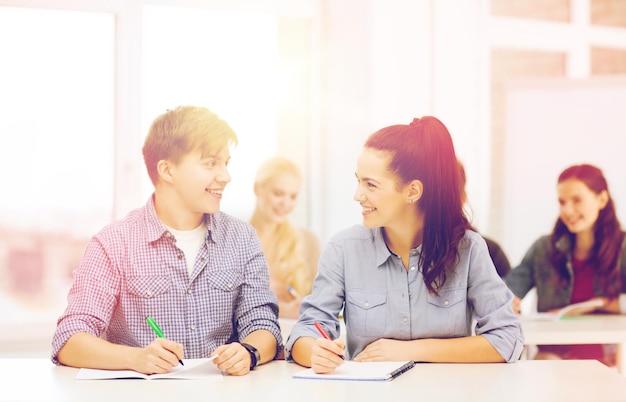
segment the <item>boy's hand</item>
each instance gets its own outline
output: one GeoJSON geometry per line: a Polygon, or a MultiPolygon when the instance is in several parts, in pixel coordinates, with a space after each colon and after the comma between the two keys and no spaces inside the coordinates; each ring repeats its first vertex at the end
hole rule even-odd
{"type": "Polygon", "coordinates": [[[250,354],[247,349],[243,347],[240,343],[234,342],[233,343],[222,345],[215,349],[212,355],[217,355],[213,361],[219,369],[230,375],[238,376],[248,374],[250,370],[251,360],[250,354]]]}
{"type": "Polygon", "coordinates": [[[179,360],[183,358],[183,345],[164,338],[157,338],[145,348],[139,348],[135,349],[135,353],[131,355],[131,368],[135,371],[147,374],[166,373],[173,367],[179,365],[179,360]]]}

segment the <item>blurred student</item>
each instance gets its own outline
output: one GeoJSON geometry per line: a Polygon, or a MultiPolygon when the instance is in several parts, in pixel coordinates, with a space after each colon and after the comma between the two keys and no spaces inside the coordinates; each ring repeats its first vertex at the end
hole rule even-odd
{"type": "MultiPolygon", "coordinates": [[[[498,274],[501,278],[505,277],[511,269],[511,266],[509,260],[500,245],[494,240],[483,235],[485,241],[491,258],[494,264],[498,274]]],[[[458,162],[460,170],[462,186],[462,191],[464,203],[464,206],[467,200],[466,187],[466,174],[463,163],[459,160],[458,162]]]]}
{"type": "Polygon", "coordinates": [[[339,313],[344,309],[347,345],[344,358],[359,361],[490,362],[515,362],[523,349],[523,337],[520,321],[511,308],[513,295],[498,276],[483,238],[472,229],[464,213],[459,170],[451,137],[446,127],[436,118],[428,116],[414,120],[408,125],[394,125],[375,132],[367,140],[357,161],[356,172],[357,185],[354,200],[362,206],[363,225],[356,225],[334,235],[322,253],[311,295],[303,300],[299,318],[286,343],[286,357],[319,373],[331,372],[343,363],[344,343],[339,339],[339,313]],[[333,340],[323,339],[315,326],[318,321],[333,340]]]}
{"type": "MultiPolygon", "coordinates": [[[[602,303],[601,307],[578,310],[579,314],[598,312],[620,314],[626,313],[626,263],[624,234],[619,223],[605,177],[600,169],[591,165],[584,164],[567,167],[559,176],[557,183],[559,214],[551,234],[538,238],[526,253],[520,265],[512,270],[505,278],[506,283],[516,296],[513,307],[519,311],[519,302],[535,286],[537,290],[537,310],[543,312],[558,309],[571,304],[596,299],[602,303]]],[[[612,366],[614,357],[601,345],[539,345],[537,358],[596,359],[612,366]]]]}
{"type": "Polygon", "coordinates": [[[257,365],[271,360],[276,356],[282,341],[278,322],[276,297],[270,289],[266,263],[257,235],[250,225],[218,211],[223,193],[231,178],[227,168],[230,158],[230,147],[237,145],[237,137],[228,124],[205,107],[183,106],[163,113],[153,121],[143,147],[143,155],[155,191],[144,207],[132,211],[122,220],[109,224],[90,240],[68,296],[68,306],[59,320],[53,339],[52,359],[56,364],[99,369],[128,369],[147,374],[167,372],[184,358],[203,358],[213,355],[216,366],[230,375],[245,375],[257,365]],[[166,338],[159,338],[145,320],[153,317],[166,338]]]}
{"type": "Polygon", "coordinates": [[[250,221],[258,234],[268,264],[271,288],[277,295],[279,306],[279,318],[297,318],[302,298],[310,293],[320,253],[320,246],[317,236],[312,232],[304,228],[294,226],[289,221],[289,216],[296,206],[302,186],[302,178],[300,170],[293,161],[282,157],[275,157],[264,162],[258,169],[255,181],[254,190],[256,197],[256,206],[250,221]]]}

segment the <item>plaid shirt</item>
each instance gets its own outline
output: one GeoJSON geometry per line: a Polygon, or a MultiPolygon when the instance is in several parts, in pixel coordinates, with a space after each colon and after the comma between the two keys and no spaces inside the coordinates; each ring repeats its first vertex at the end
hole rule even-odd
{"type": "Polygon", "coordinates": [[[184,358],[206,358],[214,349],[223,344],[241,340],[254,331],[264,329],[273,333],[279,347],[282,342],[277,316],[278,309],[276,297],[269,287],[269,277],[266,262],[256,233],[249,224],[220,212],[205,216],[207,235],[196,259],[192,274],[188,274],[185,256],[176,246],[175,239],[158,219],[152,196],[145,207],[132,211],[125,219],[108,225],[89,242],[68,295],[68,305],[63,315],[59,318],[52,342],[52,361],[58,365],[57,354],[70,337],[77,332],[86,332],[114,343],[137,347],[145,347],[154,340],[155,334],[146,322],[146,317],[153,317],[168,339],[184,344],[184,358]]]}

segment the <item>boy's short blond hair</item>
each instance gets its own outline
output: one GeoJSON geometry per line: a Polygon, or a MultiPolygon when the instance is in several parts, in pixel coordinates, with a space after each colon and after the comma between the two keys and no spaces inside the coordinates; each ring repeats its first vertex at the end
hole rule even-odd
{"type": "Polygon", "coordinates": [[[228,124],[207,108],[192,106],[179,106],[160,115],[153,122],[144,143],[142,151],[147,170],[152,183],[156,185],[159,178],[157,165],[160,160],[169,160],[177,164],[185,155],[200,149],[203,155],[215,153],[227,146],[235,146],[239,142],[236,134],[228,124]]]}

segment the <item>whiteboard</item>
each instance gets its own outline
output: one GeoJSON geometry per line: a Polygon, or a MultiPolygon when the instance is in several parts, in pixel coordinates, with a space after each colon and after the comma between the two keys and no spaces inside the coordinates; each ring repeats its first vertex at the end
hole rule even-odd
{"type": "Polygon", "coordinates": [[[556,79],[511,82],[506,87],[505,149],[504,168],[499,170],[504,174],[503,218],[499,232],[504,236],[500,240],[514,267],[519,263],[530,245],[541,235],[550,233],[558,215],[558,205],[556,188],[558,176],[567,166],[589,162],[603,170],[621,223],[625,228],[626,210],[626,76],[615,76],[580,80],[556,79]]]}

